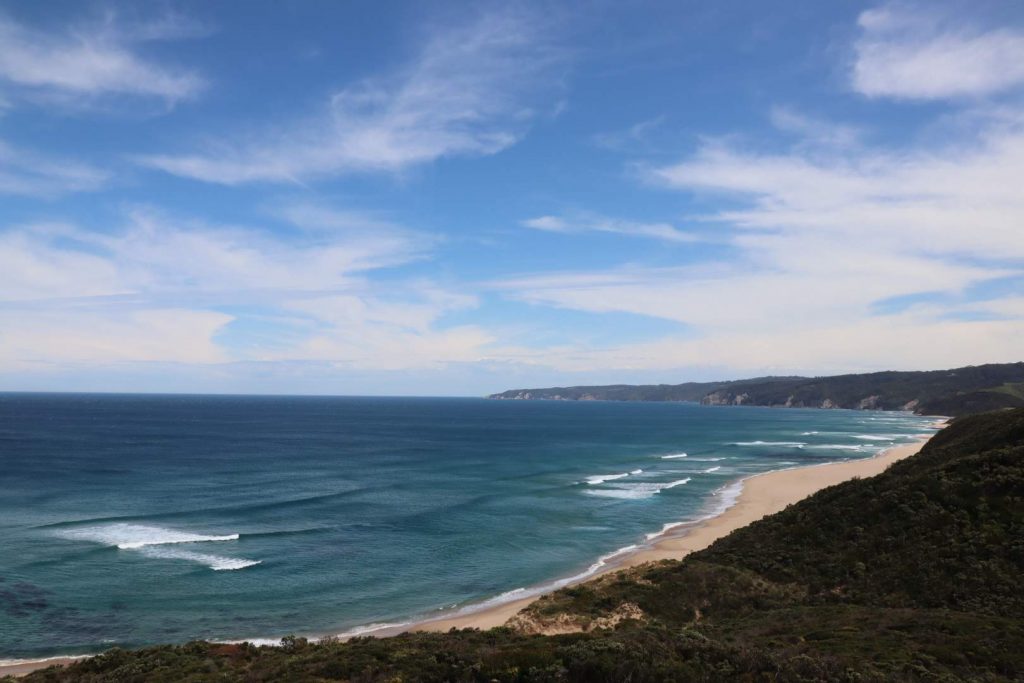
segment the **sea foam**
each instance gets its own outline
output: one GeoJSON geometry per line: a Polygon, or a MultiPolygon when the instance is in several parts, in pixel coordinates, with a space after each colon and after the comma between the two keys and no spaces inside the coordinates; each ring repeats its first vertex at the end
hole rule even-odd
{"type": "Polygon", "coordinates": [[[61,537],[70,540],[93,542],[123,550],[136,550],[146,557],[162,559],[181,559],[203,564],[216,571],[243,569],[260,563],[260,561],[202,553],[171,547],[180,544],[189,544],[234,541],[239,539],[239,534],[205,535],[150,525],[126,523],[113,523],[101,525],[64,529],[57,533],[61,537]]]}
{"type": "Polygon", "coordinates": [[[659,456],[663,459],[676,459],[689,457],[687,453],[683,452],[683,453],[674,454],[659,456]]]}
{"type": "Polygon", "coordinates": [[[239,538],[239,534],[219,535],[202,535],[154,526],[125,523],[115,523],[103,525],[66,529],[58,534],[67,539],[95,542],[124,549],[137,549],[147,546],[186,543],[232,541],[239,538]]]}
{"type": "Polygon", "coordinates": [[[630,472],[616,474],[598,475],[589,476],[585,478],[585,482],[590,485],[599,485],[605,482],[624,478],[630,476],[630,472]]]}
{"type": "Polygon", "coordinates": [[[586,494],[602,497],[625,499],[642,499],[649,498],[665,490],[688,483],[691,479],[685,478],[669,482],[624,484],[608,488],[587,490],[586,494]]]}
{"type": "Polygon", "coordinates": [[[747,447],[752,446],[788,447],[802,448],[808,445],[804,442],[786,441],[760,441],[740,442],[735,442],[730,445],[747,447]]]}
{"type": "Polygon", "coordinates": [[[157,559],[174,559],[192,561],[206,566],[215,571],[237,570],[260,564],[262,561],[228,557],[210,554],[194,552],[174,547],[148,546],[140,550],[144,556],[157,559]]]}

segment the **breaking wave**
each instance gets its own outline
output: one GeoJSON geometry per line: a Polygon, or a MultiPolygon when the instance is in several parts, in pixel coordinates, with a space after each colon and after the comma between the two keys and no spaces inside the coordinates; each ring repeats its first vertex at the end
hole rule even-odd
{"type": "Polygon", "coordinates": [[[235,541],[239,539],[239,534],[213,535],[204,535],[151,525],[124,523],[114,523],[101,525],[61,529],[56,535],[69,540],[92,542],[122,550],[134,550],[146,557],[162,559],[181,559],[203,564],[216,571],[240,569],[258,564],[260,561],[201,553],[174,547],[180,544],[191,544],[235,541]]]}
{"type": "Polygon", "coordinates": [[[625,499],[642,499],[649,498],[665,490],[688,483],[692,478],[685,478],[670,482],[623,484],[608,488],[587,490],[586,494],[602,497],[625,499]]]}

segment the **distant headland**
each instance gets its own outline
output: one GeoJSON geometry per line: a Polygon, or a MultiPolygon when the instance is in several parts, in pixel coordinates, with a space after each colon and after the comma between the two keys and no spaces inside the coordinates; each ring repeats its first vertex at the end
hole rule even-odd
{"type": "Polygon", "coordinates": [[[814,408],[839,408],[869,410],[905,410],[924,415],[954,416],[1004,408],[1024,407],[1024,362],[1001,364],[990,364],[935,371],[890,371],[822,377],[774,376],[719,382],[690,382],[679,384],[579,386],[510,390],[490,395],[490,399],[511,400],[574,400],[657,401],[686,401],[712,405],[739,405],[814,408]]]}

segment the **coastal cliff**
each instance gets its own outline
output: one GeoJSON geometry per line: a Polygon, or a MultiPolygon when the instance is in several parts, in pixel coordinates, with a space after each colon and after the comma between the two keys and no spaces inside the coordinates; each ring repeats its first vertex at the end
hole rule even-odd
{"type": "Polygon", "coordinates": [[[1007,408],[1024,407],[1024,363],[982,365],[935,371],[883,372],[822,377],[767,377],[719,382],[691,382],[682,384],[579,386],[511,390],[490,395],[491,400],[605,400],[628,401],[684,401],[723,406],[751,405],[768,407],[912,411],[926,415],[958,415],[1007,408]]]}

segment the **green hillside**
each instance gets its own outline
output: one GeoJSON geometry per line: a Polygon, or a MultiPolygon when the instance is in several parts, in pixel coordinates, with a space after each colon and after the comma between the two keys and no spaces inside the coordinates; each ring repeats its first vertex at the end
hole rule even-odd
{"type": "Polygon", "coordinates": [[[883,474],[830,487],[782,511],[735,532],[682,561],[666,561],[615,574],[544,597],[515,619],[513,628],[321,643],[291,640],[282,648],[196,643],[126,652],[117,650],[70,667],[36,672],[23,680],[37,681],[635,681],[1007,681],[1024,679],[1024,421],[1024,408],[962,418],[933,438],[919,454],[898,463],[883,474]],[[579,632],[550,636],[528,634],[551,627],[583,629],[579,632]]]}
{"type": "Polygon", "coordinates": [[[585,386],[511,390],[491,395],[492,399],[521,400],[611,400],[640,401],[690,401],[713,405],[755,405],[759,406],[907,410],[930,415],[961,415],[1005,408],[1024,407],[1024,363],[971,366],[942,371],[900,372],[893,371],[811,378],[803,377],[768,377],[722,382],[646,385],[585,386]]]}

